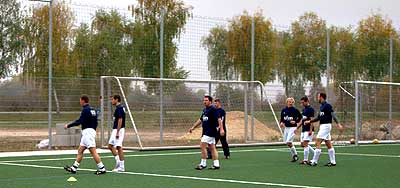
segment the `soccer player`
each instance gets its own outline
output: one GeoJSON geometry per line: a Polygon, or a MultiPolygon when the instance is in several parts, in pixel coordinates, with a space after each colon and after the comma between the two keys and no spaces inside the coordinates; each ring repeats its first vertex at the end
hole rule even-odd
{"type": "MultiPolygon", "coordinates": [[[[227,132],[225,118],[226,120],[226,114],[225,110],[221,107],[221,100],[217,98],[214,101],[214,105],[216,108],[219,114],[219,118],[221,118],[223,126],[223,128],[225,132],[225,133],[222,137],[220,134],[216,134],[215,140],[216,138],[216,145],[220,139],[222,146],[225,158],[225,159],[229,159],[230,157],[229,144],[228,146],[227,139],[227,132]]],[[[211,152],[209,148],[207,150],[208,157],[206,158],[211,159],[212,157],[211,152]]],[[[217,131],[219,128],[218,126],[218,128],[217,131]]]]}
{"type": "Polygon", "coordinates": [[[112,153],[114,157],[116,162],[116,165],[112,172],[123,172],[125,171],[124,160],[124,155],[122,147],[123,139],[124,139],[125,125],[125,109],[123,105],[121,103],[121,97],[118,95],[113,95],[111,98],[112,104],[117,107],[116,108],[114,114],[114,123],[113,128],[109,142],[108,147],[112,153]]]}
{"type": "Polygon", "coordinates": [[[309,147],[309,142],[312,141],[314,133],[314,128],[312,123],[305,125],[304,122],[308,120],[311,120],[314,116],[314,110],[310,105],[309,100],[307,96],[305,96],[301,98],[301,103],[304,108],[303,107],[302,115],[302,119],[297,127],[297,129],[301,126],[302,126],[302,130],[300,138],[301,142],[301,146],[303,147],[304,151],[304,159],[299,163],[302,164],[308,164],[309,162],[309,155],[310,151],[313,155],[314,154],[314,150],[310,145],[309,147]]]}
{"type": "Polygon", "coordinates": [[[287,145],[290,149],[291,154],[292,158],[291,162],[296,162],[298,159],[297,151],[296,151],[295,147],[292,143],[295,137],[295,132],[297,128],[297,123],[299,123],[302,117],[299,111],[293,106],[295,102],[296,101],[292,98],[287,98],[286,102],[288,106],[281,110],[281,116],[280,125],[281,127],[285,127],[283,140],[287,145]]]}
{"type": "Polygon", "coordinates": [[[201,152],[201,163],[194,169],[201,170],[206,169],[207,163],[206,165],[207,157],[207,146],[209,147],[212,153],[213,165],[211,169],[216,170],[220,168],[219,160],[218,159],[218,154],[215,145],[216,143],[215,138],[218,133],[222,136],[225,134],[224,129],[221,118],[220,118],[217,110],[212,104],[213,100],[211,96],[205,96],[203,102],[205,107],[199,120],[197,120],[193,126],[189,130],[190,133],[197,127],[201,124],[202,126],[202,136],[200,144],[201,152]],[[221,128],[217,131],[218,126],[221,128]]]}
{"type": "Polygon", "coordinates": [[[305,124],[309,124],[315,122],[320,121],[320,126],[318,134],[317,133],[316,147],[313,158],[310,162],[309,164],[312,166],[316,166],[318,162],[320,154],[321,154],[321,145],[322,141],[325,141],[325,143],[328,149],[328,152],[330,160],[331,161],[324,165],[327,166],[336,166],[335,153],[335,151],[331,142],[331,137],[330,133],[332,126],[332,118],[336,123],[337,125],[339,130],[342,130],[343,128],[336,116],[331,105],[326,101],[326,94],[322,92],[317,95],[318,101],[321,105],[320,107],[320,111],[318,117],[305,121],[305,124]]]}
{"type": "Polygon", "coordinates": [[[83,157],[83,154],[86,149],[89,149],[90,152],[97,165],[98,169],[95,173],[96,175],[105,174],[106,170],[104,164],[103,164],[99,155],[96,150],[96,144],[95,140],[96,134],[96,129],[98,124],[97,119],[97,114],[96,110],[89,105],[89,100],[88,96],[84,95],[80,97],[80,104],[83,108],[79,119],[71,123],[64,126],[65,129],[76,126],[81,125],[82,133],[80,144],[77,155],[76,160],[72,166],[65,166],[64,169],[69,172],[75,174],[78,168],[83,157]]]}

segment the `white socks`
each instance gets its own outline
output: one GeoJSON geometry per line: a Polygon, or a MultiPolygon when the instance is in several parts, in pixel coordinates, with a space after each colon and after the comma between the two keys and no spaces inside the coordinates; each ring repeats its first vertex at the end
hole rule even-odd
{"type": "Polygon", "coordinates": [[[308,146],[309,150],[310,153],[314,154],[315,152],[315,150],[310,146],[308,146]]]}
{"type": "Polygon", "coordinates": [[[101,162],[97,164],[98,169],[102,171],[106,170],[105,169],[104,166],[105,165],[101,162]]]}
{"type": "Polygon", "coordinates": [[[71,168],[72,169],[75,171],[76,171],[80,164],[76,161],[75,161],[71,168]]]}
{"type": "Polygon", "coordinates": [[[292,156],[297,155],[297,150],[296,152],[295,146],[292,146],[290,149],[290,151],[292,156]]]}
{"type": "Polygon", "coordinates": [[[201,159],[201,161],[200,165],[205,167],[206,165],[207,167],[206,160],[207,159],[201,159]]]}
{"type": "Polygon", "coordinates": [[[219,161],[220,160],[214,160],[213,162],[213,166],[218,167],[220,166],[219,161]]]}
{"type": "Polygon", "coordinates": [[[335,152],[334,148],[330,148],[332,149],[328,149],[328,150],[330,161],[332,164],[336,164],[335,156],[335,152]]]}
{"type": "Polygon", "coordinates": [[[304,147],[304,160],[307,161],[308,161],[309,153],[309,147],[304,147]]]}
{"type": "Polygon", "coordinates": [[[317,163],[319,159],[319,157],[321,153],[321,149],[315,149],[314,152],[314,156],[311,162],[313,162],[317,163]]]}

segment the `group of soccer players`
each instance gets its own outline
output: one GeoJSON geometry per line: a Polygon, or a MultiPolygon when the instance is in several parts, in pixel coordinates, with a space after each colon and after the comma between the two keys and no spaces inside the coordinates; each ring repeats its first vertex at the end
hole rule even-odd
{"type": "Polygon", "coordinates": [[[300,137],[301,145],[304,150],[304,158],[299,164],[307,164],[315,167],[318,163],[319,157],[321,153],[321,143],[324,141],[327,147],[330,160],[325,166],[336,166],[335,151],[332,144],[330,132],[332,128],[332,118],[336,123],[339,130],[343,129],[336,116],[331,105],[326,101],[327,95],[322,92],[317,95],[317,101],[321,104],[319,113],[317,117],[314,117],[314,110],[311,106],[307,97],[301,97],[301,103],[304,108],[301,114],[294,106],[295,100],[292,98],[287,98],[286,102],[287,106],[281,111],[280,126],[285,128],[283,140],[290,149],[291,155],[292,157],[291,162],[295,162],[299,160],[296,149],[293,143],[295,137],[298,129],[302,126],[302,131],[300,137]],[[314,130],[314,123],[318,121],[320,122],[319,130],[315,141],[316,149],[313,149],[308,143],[313,140],[314,130]],[[309,161],[309,153],[313,153],[313,158],[309,161]]]}
{"type": "MultiPolygon", "coordinates": [[[[96,151],[96,144],[95,140],[96,134],[96,129],[98,124],[97,120],[98,112],[94,108],[89,105],[89,100],[88,96],[84,95],[80,97],[80,103],[83,108],[79,119],[71,123],[64,126],[65,129],[80,125],[82,130],[82,135],[78,152],[76,159],[72,166],[65,166],[64,169],[69,172],[75,174],[78,168],[83,157],[83,152],[88,148],[90,152],[97,165],[98,170],[94,173],[98,175],[107,173],[104,165],[99,155],[96,151]]],[[[112,172],[125,172],[124,159],[124,155],[122,145],[124,137],[125,127],[125,111],[124,106],[120,103],[122,98],[118,95],[112,95],[111,98],[112,104],[115,106],[113,130],[110,138],[108,147],[114,156],[116,163],[116,165],[112,172]]]]}

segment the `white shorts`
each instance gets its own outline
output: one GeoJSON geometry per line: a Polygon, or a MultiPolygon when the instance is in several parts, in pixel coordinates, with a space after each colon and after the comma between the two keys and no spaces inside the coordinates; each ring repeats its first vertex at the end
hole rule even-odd
{"type": "Polygon", "coordinates": [[[96,138],[96,131],[94,129],[90,128],[87,128],[82,131],[82,135],[80,143],[80,146],[85,146],[83,147],[89,148],[96,147],[95,136],[96,138]]]}
{"type": "Polygon", "coordinates": [[[110,139],[109,140],[109,144],[114,146],[115,147],[120,146],[118,147],[122,147],[122,145],[124,138],[125,129],[123,128],[121,128],[119,132],[119,138],[117,139],[116,137],[117,129],[113,129],[111,135],[110,139]]]}
{"type": "Polygon", "coordinates": [[[300,137],[300,141],[302,142],[307,141],[312,141],[313,139],[314,132],[313,131],[311,135],[310,136],[308,131],[306,131],[306,132],[302,132],[300,137]]]}
{"type": "Polygon", "coordinates": [[[201,141],[202,143],[213,144],[215,145],[216,141],[215,143],[215,137],[211,137],[206,135],[203,135],[201,139],[201,141]]]}
{"type": "Polygon", "coordinates": [[[325,140],[331,140],[331,136],[330,133],[332,126],[332,124],[321,124],[319,130],[318,135],[317,133],[317,138],[319,138],[325,140]]]}
{"type": "Polygon", "coordinates": [[[296,130],[296,127],[285,127],[283,141],[286,143],[290,143],[294,141],[295,136],[296,136],[294,131],[296,130]]]}

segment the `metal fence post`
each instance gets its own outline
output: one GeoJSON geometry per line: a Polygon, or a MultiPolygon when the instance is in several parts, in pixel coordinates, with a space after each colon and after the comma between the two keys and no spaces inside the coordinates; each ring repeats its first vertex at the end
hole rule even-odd
{"type": "MultiPolygon", "coordinates": [[[[388,130],[389,136],[388,134],[388,139],[392,139],[391,135],[392,133],[392,85],[390,85],[389,88],[389,115],[388,130]]],[[[389,58],[390,64],[390,69],[389,78],[389,82],[393,82],[392,73],[393,75],[393,38],[391,35],[390,40],[390,60],[389,58]]]]}
{"type": "Polygon", "coordinates": [[[163,144],[163,118],[164,120],[163,113],[163,80],[162,82],[163,74],[163,67],[164,49],[164,22],[165,10],[163,9],[161,10],[160,21],[160,79],[161,77],[160,84],[160,144],[163,144]]]}
{"type": "Polygon", "coordinates": [[[254,16],[252,17],[251,32],[251,79],[250,96],[250,104],[251,122],[251,138],[250,138],[253,142],[254,138],[254,92],[253,94],[254,86],[254,82],[253,84],[254,78],[254,72],[255,54],[255,23],[254,16]]]}

